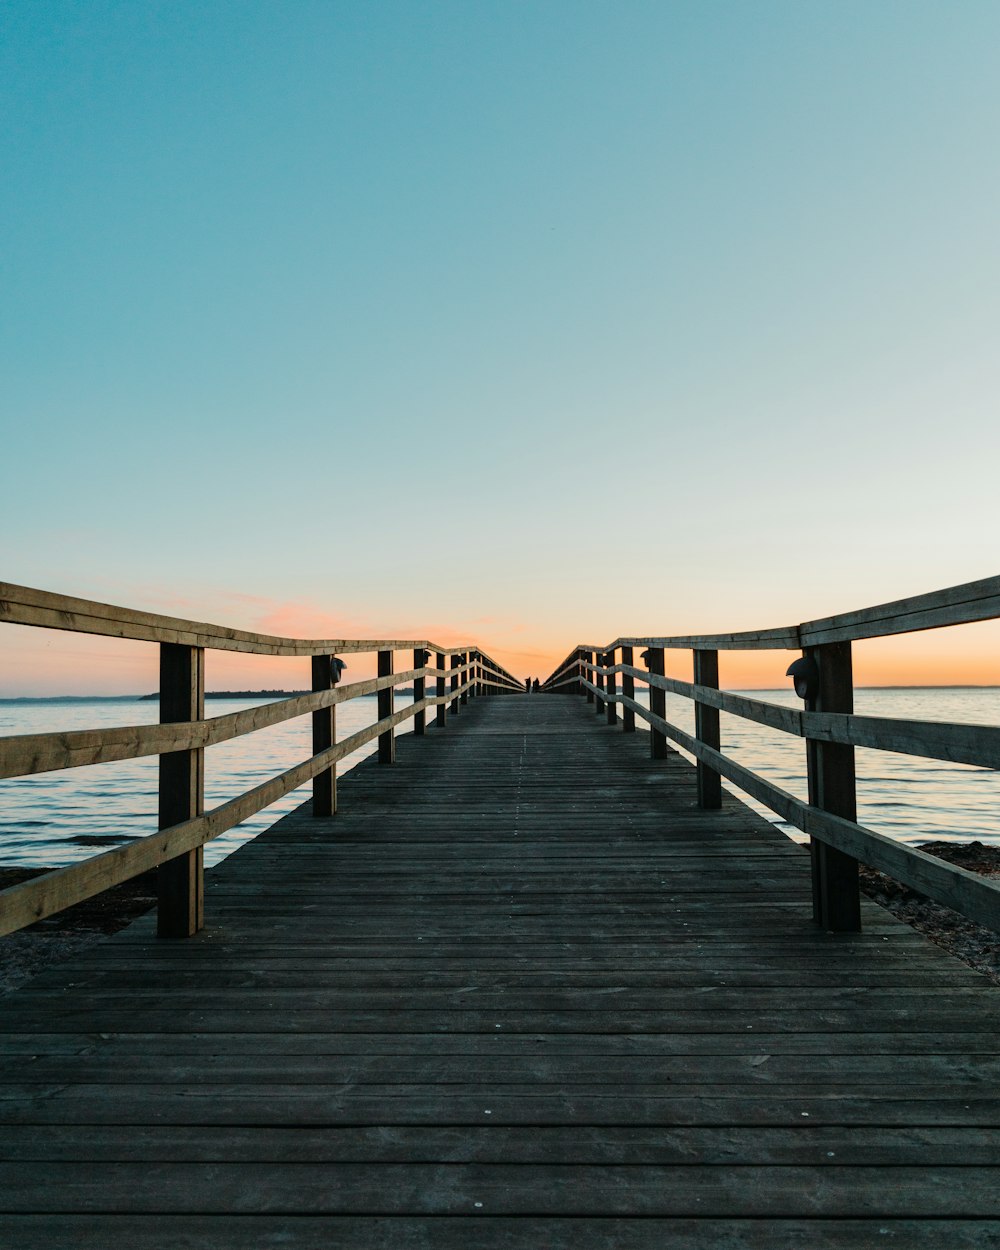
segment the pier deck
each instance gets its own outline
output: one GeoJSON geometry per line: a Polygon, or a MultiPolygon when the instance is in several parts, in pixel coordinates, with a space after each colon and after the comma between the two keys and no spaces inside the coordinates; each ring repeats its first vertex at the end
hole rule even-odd
{"type": "Polygon", "coordinates": [[[884,1245],[961,1248],[1000,1245],[999,996],[989,983],[868,902],[862,934],[824,934],[812,926],[808,856],[728,794],[721,812],[697,809],[694,770],[678,756],[650,761],[646,734],[623,734],[570,697],[475,699],[443,729],[400,739],[394,767],[367,761],[341,781],[340,814],[315,820],[307,804],[207,874],[206,930],[186,941],[157,940],[152,916],[1,1000],[0,1246],[105,1250],[109,1247],[441,1247],[650,1250],[670,1246],[783,1250],[884,1245]]]}

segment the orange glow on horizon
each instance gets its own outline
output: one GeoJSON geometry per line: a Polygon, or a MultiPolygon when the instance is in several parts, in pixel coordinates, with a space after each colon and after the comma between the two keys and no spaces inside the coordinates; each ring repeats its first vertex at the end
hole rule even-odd
{"type": "MultiPolygon", "coordinates": [[[[18,626],[0,627],[0,697],[72,695],[147,694],[158,688],[157,645],[18,626]]],[[[1000,622],[996,621],[854,643],[854,671],[856,686],[965,685],[1000,685],[1000,622]]],[[[467,644],[478,646],[520,680],[530,677],[546,678],[575,644],[559,640],[555,629],[533,647],[523,626],[497,620],[478,623],[480,628],[459,631],[432,624],[422,631],[412,627],[382,632],[383,637],[423,637],[447,646],[467,644]]],[[[307,689],[310,684],[309,658],[261,656],[211,650],[207,662],[207,689],[307,689]]],[[[781,651],[733,651],[720,653],[721,680],[724,687],[753,689],[782,688],[788,683],[784,672],[797,653],[781,651]]],[[[347,623],[342,618],[294,605],[269,612],[250,627],[294,637],[380,636],[374,629],[334,629],[347,623]]],[[[686,680],[692,678],[690,651],[667,651],[667,673],[686,680]]],[[[365,653],[347,657],[349,679],[359,680],[375,673],[375,655],[365,653]]],[[[404,651],[396,656],[397,672],[409,667],[411,659],[404,651]]]]}

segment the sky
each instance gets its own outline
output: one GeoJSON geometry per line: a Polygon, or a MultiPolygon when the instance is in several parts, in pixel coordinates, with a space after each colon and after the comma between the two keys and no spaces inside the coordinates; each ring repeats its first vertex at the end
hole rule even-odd
{"type": "MultiPolygon", "coordinates": [[[[577,642],[785,625],[997,574],[1000,354],[1000,164],[1000,6],[993,0],[696,0],[461,0],[265,0],[3,0],[0,20],[0,578],[61,593],[292,636],[415,637],[476,642],[519,673],[544,676],[577,642]]],[[[128,692],[155,688],[155,648],[6,626],[0,636],[0,694],[128,692]]],[[[859,647],[859,681],[1000,681],[1000,630],[994,624],[859,647]]],[[[209,685],[308,685],[293,663],[213,657],[209,685]]],[[[724,681],[783,685],[787,656],[724,659],[724,681]]]]}

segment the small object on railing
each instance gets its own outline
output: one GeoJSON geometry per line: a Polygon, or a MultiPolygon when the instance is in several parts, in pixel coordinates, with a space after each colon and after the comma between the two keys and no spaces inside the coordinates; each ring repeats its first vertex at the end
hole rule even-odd
{"type": "Polygon", "coordinates": [[[334,686],[339,682],[343,672],[347,666],[344,660],[332,655],[330,660],[331,668],[331,681],[334,686]]]}
{"type": "Polygon", "coordinates": [[[786,672],[786,676],[792,676],[795,693],[804,700],[812,700],[817,696],[819,689],[819,670],[814,658],[803,656],[791,664],[786,672]]]}

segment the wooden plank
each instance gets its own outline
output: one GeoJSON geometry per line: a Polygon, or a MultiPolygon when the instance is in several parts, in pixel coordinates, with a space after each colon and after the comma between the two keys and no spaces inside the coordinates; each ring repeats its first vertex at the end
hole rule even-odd
{"type": "Polygon", "coordinates": [[[152,1171],[147,1164],[105,1164],[103,1179],[87,1164],[49,1162],[44,1174],[29,1164],[0,1164],[0,1208],[9,1211],[65,1211],[115,1213],[126,1207],[136,1213],[260,1214],[276,1208],[307,1213],[411,1215],[416,1193],[424,1215],[453,1215],[476,1210],[476,1202],[495,1215],[697,1216],[708,1202],[714,1215],[755,1218],[782,1216],[802,1205],[806,1193],[811,1215],[837,1219],[859,1215],[940,1218],[959,1213],[966,1218],[1000,1218],[1000,1198],[993,1169],[970,1166],[945,1166],[940,1169],[882,1166],[880,1192],[858,1186],[857,1169],[826,1162],[792,1167],[674,1165],[667,1184],[662,1166],[531,1164],[339,1164],[213,1164],[164,1163],[152,1171]]]}
{"type": "Polygon", "coordinates": [[[415,1159],[443,1163],[549,1163],[554,1157],[572,1165],[667,1166],[690,1165],[694,1158],[706,1166],[731,1165],[734,1159],[753,1158],[760,1164],[814,1165],[832,1155],[839,1167],[896,1165],[954,1166],[958,1149],[964,1166],[996,1166],[1000,1161],[1000,1136],[996,1129],[842,1127],[828,1132],[819,1150],[815,1135],[798,1127],[664,1126],[488,1126],[405,1126],[390,1134],[371,1126],[322,1127],[237,1126],[233,1128],[137,1125],[125,1135],[116,1127],[96,1125],[55,1129],[45,1125],[0,1127],[0,1161],[23,1163],[74,1162],[85,1156],[104,1163],[276,1163],[280,1164],[405,1163],[415,1159]]]}
{"type": "Polygon", "coordinates": [[[881,1217],[844,1219],[800,1218],[753,1219],[624,1217],[592,1218],[516,1216],[504,1217],[485,1213],[485,1207],[468,1216],[311,1216],[299,1214],[211,1215],[10,1215],[4,1221],[18,1250],[48,1250],[67,1243],[75,1250],[104,1250],[113,1245],[127,1245],[138,1250],[163,1250],[164,1245],[192,1250],[245,1250],[249,1246],[287,1250],[324,1250],[345,1245],[360,1250],[400,1250],[431,1245],[442,1250],[508,1250],[521,1246],[537,1246],[552,1250],[576,1250],[589,1246],[613,1246],[617,1250],[661,1250],[665,1246],[682,1246],[687,1250],[853,1250],[891,1243],[913,1250],[942,1250],[942,1234],[947,1237],[947,1250],[980,1250],[997,1245],[1000,1229],[996,1220],[950,1219],[943,1221],[881,1217]]]}

